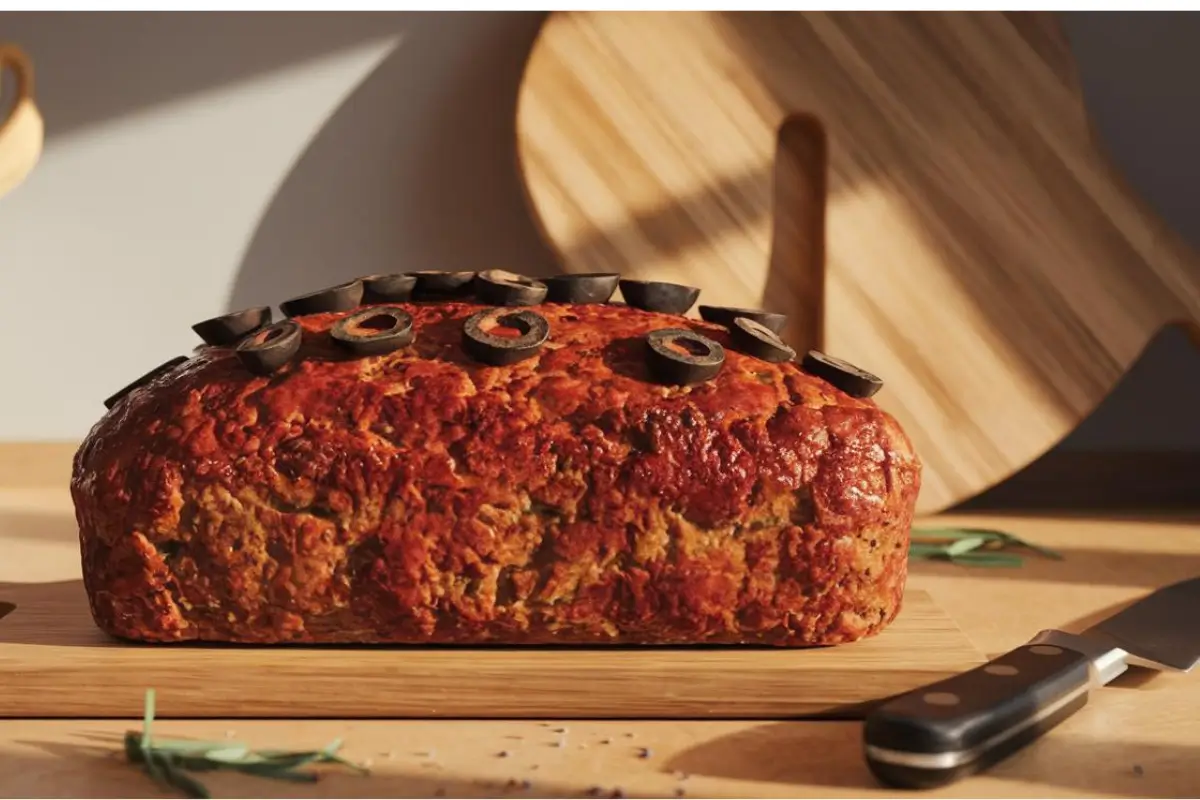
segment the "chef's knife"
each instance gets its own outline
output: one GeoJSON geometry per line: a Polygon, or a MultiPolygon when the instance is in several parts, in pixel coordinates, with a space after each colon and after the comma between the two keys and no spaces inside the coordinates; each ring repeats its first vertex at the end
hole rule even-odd
{"type": "Polygon", "coordinates": [[[1161,670],[1190,671],[1200,660],[1200,576],[1161,588],[1078,635],[1056,630],[1041,631],[1032,641],[975,669],[891,699],[867,715],[864,728],[865,757],[871,770],[882,782],[900,788],[929,788],[944,785],[989,767],[1039,737],[1086,704],[1089,691],[1109,683],[1131,665],[1161,670]]]}

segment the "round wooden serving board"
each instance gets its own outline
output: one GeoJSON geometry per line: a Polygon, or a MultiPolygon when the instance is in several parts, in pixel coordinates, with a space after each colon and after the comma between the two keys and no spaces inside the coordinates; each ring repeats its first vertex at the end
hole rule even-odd
{"type": "Polygon", "coordinates": [[[557,12],[549,16],[530,56],[520,95],[517,123],[520,163],[535,216],[569,272],[609,271],[700,286],[704,304],[763,307],[792,315],[786,336],[797,349],[820,348],[877,373],[888,383],[877,399],[902,422],[927,465],[920,510],[937,511],[988,488],[1036,459],[1077,426],[1111,390],[1164,324],[1200,321],[1200,261],[1123,185],[1092,140],[1069,52],[1053,15],[1043,13],[557,12]]]}

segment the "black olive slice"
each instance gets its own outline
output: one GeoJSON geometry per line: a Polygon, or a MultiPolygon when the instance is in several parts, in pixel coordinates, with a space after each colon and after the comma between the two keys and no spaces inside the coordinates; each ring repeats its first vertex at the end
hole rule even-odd
{"type": "Polygon", "coordinates": [[[627,305],[644,310],[672,314],[685,314],[699,298],[700,288],[664,282],[631,280],[623,279],[618,282],[627,305]]]}
{"type": "Polygon", "coordinates": [[[699,314],[703,320],[732,329],[736,318],[747,318],[755,321],[777,334],[782,330],[787,321],[786,315],[762,310],[731,307],[719,307],[703,305],[698,307],[699,314]]]}
{"type": "Polygon", "coordinates": [[[270,323],[272,319],[271,308],[263,306],[241,310],[202,321],[193,325],[192,329],[207,344],[215,346],[228,346],[234,344],[245,335],[270,323]]]}
{"type": "Polygon", "coordinates": [[[557,275],[540,279],[548,288],[546,302],[558,303],[593,304],[608,302],[616,290],[621,276],[617,273],[587,273],[579,274],[557,275]]]}
{"type": "Polygon", "coordinates": [[[646,335],[648,350],[648,359],[652,374],[662,383],[678,385],[687,385],[706,381],[717,375],[724,361],[724,348],[718,343],[690,330],[670,328],[657,330],[646,335]]]}
{"type": "Polygon", "coordinates": [[[731,338],[735,349],[752,356],[771,363],[780,363],[792,360],[796,355],[795,350],[782,341],[776,333],[760,322],[746,317],[736,317],[730,330],[731,338]]]}
{"type": "Polygon", "coordinates": [[[336,343],[359,355],[379,355],[405,347],[413,341],[414,335],[411,315],[402,308],[394,306],[376,306],[352,314],[336,322],[331,330],[331,336],[336,343]]]}
{"type": "Polygon", "coordinates": [[[417,280],[416,276],[403,273],[395,274],[380,274],[365,276],[360,279],[363,284],[363,303],[387,303],[404,302],[410,300],[417,280]]]}
{"type": "Polygon", "coordinates": [[[473,283],[476,273],[468,271],[417,271],[410,274],[416,277],[416,283],[413,292],[413,300],[445,300],[470,296],[473,292],[473,283]]]}
{"type": "Polygon", "coordinates": [[[299,350],[302,340],[302,332],[299,324],[292,320],[281,320],[245,338],[235,349],[235,354],[247,369],[257,375],[266,375],[272,373],[292,360],[299,350]]]}
{"type": "Polygon", "coordinates": [[[361,304],[364,291],[363,283],[359,278],[355,280],[290,299],[280,304],[280,308],[287,317],[293,317],[321,313],[345,311],[355,308],[361,304]]]}
{"type": "Polygon", "coordinates": [[[848,395],[858,398],[870,398],[882,388],[883,382],[880,378],[845,361],[812,349],[807,353],[801,363],[802,369],[825,380],[848,395]]]}
{"type": "Polygon", "coordinates": [[[472,358],[492,366],[501,366],[513,364],[533,356],[539,351],[549,336],[549,324],[545,318],[534,312],[526,310],[516,311],[503,308],[491,308],[474,314],[465,321],[463,329],[464,348],[472,358]],[[513,336],[498,335],[492,332],[498,328],[508,328],[516,331],[519,335],[513,336]]]}
{"type": "Polygon", "coordinates": [[[547,294],[547,286],[542,282],[514,273],[503,270],[488,270],[477,275],[475,279],[475,294],[481,303],[497,306],[525,306],[536,305],[543,302],[547,294]]]}
{"type": "Polygon", "coordinates": [[[136,389],[146,385],[154,380],[170,371],[175,367],[189,360],[188,356],[177,356],[154,368],[103,401],[106,409],[111,409],[126,396],[136,389]]]}

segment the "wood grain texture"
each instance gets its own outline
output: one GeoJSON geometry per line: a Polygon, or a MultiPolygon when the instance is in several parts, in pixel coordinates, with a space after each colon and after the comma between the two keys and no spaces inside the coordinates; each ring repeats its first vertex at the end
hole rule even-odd
{"type": "Polygon", "coordinates": [[[44,123],[34,100],[34,87],[33,66],[24,51],[13,45],[0,43],[0,72],[7,68],[14,76],[15,95],[10,102],[0,102],[0,110],[9,105],[9,111],[5,119],[0,120],[0,198],[24,181],[40,159],[44,135],[44,123]]]}
{"type": "Polygon", "coordinates": [[[80,581],[39,584],[0,584],[0,598],[17,606],[0,624],[0,685],[5,686],[2,717],[137,717],[146,687],[161,687],[160,715],[180,717],[334,718],[338,717],[609,718],[772,718],[835,713],[853,716],[859,706],[980,664],[982,658],[952,621],[921,591],[910,591],[899,619],[879,637],[849,645],[813,650],[773,650],[762,648],[403,648],[147,646],[115,642],[99,632],[90,618],[80,581]]]}
{"type": "Polygon", "coordinates": [[[793,316],[785,336],[798,348],[820,347],[878,373],[888,382],[878,401],[900,419],[927,464],[920,511],[941,510],[997,483],[1050,449],[1099,404],[1164,324],[1200,320],[1200,261],[1133,195],[1094,145],[1068,48],[1052,15],[1037,13],[678,13],[556,12],[549,17],[530,57],[520,95],[517,122],[520,163],[535,216],[569,272],[610,271],[700,285],[704,304],[766,307],[793,316]]]}

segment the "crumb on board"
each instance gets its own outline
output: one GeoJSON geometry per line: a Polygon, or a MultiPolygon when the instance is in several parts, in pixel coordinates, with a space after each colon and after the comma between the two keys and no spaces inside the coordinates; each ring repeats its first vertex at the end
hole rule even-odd
{"type": "Polygon", "coordinates": [[[497,757],[502,758],[507,758],[512,754],[507,750],[502,750],[497,753],[497,757]]]}
{"type": "Polygon", "coordinates": [[[621,787],[615,787],[610,794],[610,798],[625,798],[625,793],[621,787]]]}
{"type": "Polygon", "coordinates": [[[674,797],[683,797],[686,793],[684,787],[676,787],[674,790],[674,797]]]}
{"type": "Polygon", "coordinates": [[[651,748],[647,747],[642,747],[638,749],[638,758],[643,759],[647,759],[652,756],[652,752],[651,748]]]}
{"type": "Polygon", "coordinates": [[[520,787],[524,790],[529,790],[532,786],[532,781],[528,779],[521,780],[520,787]]]}
{"type": "Polygon", "coordinates": [[[568,728],[564,727],[553,728],[553,733],[564,734],[568,733],[568,728]]]}
{"type": "Polygon", "coordinates": [[[386,760],[393,761],[396,759],[396,754],[394,750],[390,750],[383,754],[383,756],[386,760]]]}
{"type": "Polygon", "coordinates": [[[1144,775],[1144,768],[1139,764],[1134,764],[1132,770],[1134,775],[1140,777],[1144,775]]]}
{"type": "Polygon", "coordinates": [[[597,786],[591,786],[586,791],[586,795],[590,797],[598,797],[602,795],[603,791],[601,787],[597,786]]]}
{"type": "Polygon", "coordinates": [[[635,734],[632,732],[627,732],[624,734],[625,738],[631,738],[629,739],[635,738],[635,734]]]}
{"type": "Polygon", "coordinates": [[[611,739],[606,737],[600,740],[600,744],[605,745],[611,744],[611,739]]]}

